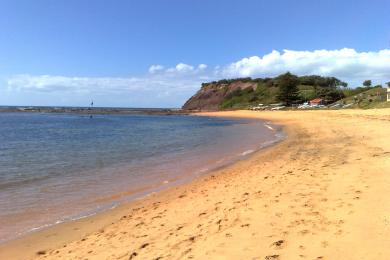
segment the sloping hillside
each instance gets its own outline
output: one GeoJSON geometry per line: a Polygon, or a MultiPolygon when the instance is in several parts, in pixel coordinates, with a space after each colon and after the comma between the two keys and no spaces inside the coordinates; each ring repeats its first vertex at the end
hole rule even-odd
{"type": "Polygon", "coordinates": [[[286,73],[274,78],[242,78],[216,81],[208,83],[203,83],[201,89],[184,104],[182,108],[186,110],[213,110],[236,109],[246,108],[260,104],[269,104],[279,102],[283,102],[279,96],[281,83],[281,80],[287,76],[295,80],[294,86],[297,98],[295,99],[294,104],[310,100],[317,97],[321,97],[327,103],[331,103],[344,97],[343,93],[339,88],[347,84],[333,77],[323,77],[315,75],[305,76],[298,77],[289,73],[286,73]]]}
{"type": "Polygon", "coordinates": [[[188,110],[219,110],[221,105],[226,98],[234,95],[241,91],[254,91],[257,87],[257,83],[255,82],[238,79],[233,81],[223,81],[207,83],[202,84],[202,88],[183,105],[183,109],[188,110]]]}
{"type": "Polygon", "coordinates": [[[365,91],[351,95],[334,103],[334,104],[351,105],[348,107],[353,108],[362,108],[366,109],[371,108],[385,108],[390,107],[390,102],[386,102],[386,96],[387,88],[376,87],[365,91]]]}

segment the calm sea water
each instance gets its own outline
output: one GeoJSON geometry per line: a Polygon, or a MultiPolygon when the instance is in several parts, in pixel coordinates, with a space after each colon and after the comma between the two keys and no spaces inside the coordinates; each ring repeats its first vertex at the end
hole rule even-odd
{"type": "Polygon", "coordinates": [[[91,119],[86,116],[75,114],[0,113],[0,241],[4,241],[33,230],[57,223],[95,213],[114,206],[121,202],[137,198],[196,177],[216,168],[221,167],[246,156],[256,150],[281,138],[280,131],[270,129],[265,122],[257,121],[187,116],[117,115],[98,115],[91,119]]]}

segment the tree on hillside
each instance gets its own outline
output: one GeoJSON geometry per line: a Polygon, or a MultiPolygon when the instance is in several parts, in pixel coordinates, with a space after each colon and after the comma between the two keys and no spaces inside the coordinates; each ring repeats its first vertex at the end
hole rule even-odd
{"type": "Polygon", "coordinates": [[[342,91],[336,88],[337,87],[333,87],[331,88],[320,88],[317,93],[318,97],[322,98],[325,103],[328,104],[333,103],[345,97],[345,96],[342,91]]]}
{"type": "Polygon", "coordinates": [[[367,87],[371,87],[372,83],[372,81],[370,80],[366,80],[363,82],[363,86],[367,87]]]}
{"type": "Polygon", "coordinates": [[[388,82],[386,83],[389,88],[390,88],[390,82],[388,82]]]}
{"type": "Polygon", "coordinates": [[[348,87],[348,83],[344,82],[341,82],[341,86],[344,88],[347,88],[348,87]]]}
{"type": "Polygon", "coordinates": [[[263,84],[258,83],[257,86],[256,90],[255,91],[256,95],[259,99],[263,99],[268,97],[269,96],[269,92],[267,87],[263,84]]]}
{"type": "Polygon", "coordinates": [[[277,99],[281,102],[285,103],[286,105],[290,105],[298,103],[301,99],[299,95],[299,91],[298,87],[299,81],[298,77],[288,72],[286,73],[281,75],[276,78],[278,87],[279,87],[279,91],[277,97],[277,99]]]}

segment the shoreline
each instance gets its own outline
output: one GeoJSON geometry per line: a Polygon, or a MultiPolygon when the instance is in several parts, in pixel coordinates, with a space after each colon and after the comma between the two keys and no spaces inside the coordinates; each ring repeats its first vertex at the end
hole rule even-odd
{"type": "MultiPolygon", "coordinates": [[[[105,221],[100,221],[100,218],[112,218],[106,215],[116,214],[115,211],[122,211],[122,207],[133,207],[133,204],[138,204],[150,197],[155,196],[160,196],[159,194],[175,189],[180,186],[187,185],[193,182],[208,176],[209,175],[227,168],[236,163],[247,159],[262,150],[282,142],[286,137],[281,126],[273,124],[260,119],[251,119],[249,124],[257,123],[259,122],[270,130],[275,133],[275,138],[259,144],[255,150],[247,150],[229,159],[228,161],[221,165],[209,165],[212,167],[200,173],[189,176],[176,179],[172,182],[166,183],[162,185],[136,195],[137,194],[132,194],[130,197],[119,202],[112,202],[110,206],[104,207],[100,210],[97,211],[89,210],[84,214],[80,213],[73,218],[69,217],[52,223],[46,224],[40,227],[35,227],[13,238],[6,240],[0,242],[0,259],[2,255],[2,248],[6,248],[11,244],[23,244],[24,247],[26,241],[36,240],[36,239],[40,240],[53,235],[53,234],[63,232],[64,229],[82,230],[78,233],[86,234],[84,233],[92,230],[88,227],[83,229],[83,225],[89,225],[85,222],[95,222],[94,218],[98,218],[98,223],[105,223],[105,221]]],[[[240,120],[240,118],[232,117],[224,117],[222,118],[233,120],[240,120]]],[[[70,236],[70,239],[67,238],[63,241],[72,241],[75,236],[70,236]]],[[[201,116],[203,115],[194,113],[192,116],[201,116]]],[[[53,241],[48,242],[51,246],[53,241]]],[[[57,244],[57,240],[54,244],[57,244]]]]}
{"type": "MultiPolygon", "coordinates": [[[[239,149],[228,156],[224,155],[215,162],[214,161],[203,165],[201,169],[194,170],[192,169],[183,170],[184,175],[165,179],[159,183],[155,183],[130,190],[123,191],[123,190],[113,192],[100,199],[105,204],[101,204],[94,207],[85,207],[82,211],[74,212],[70,215],[65,215],[59,218],[55,219],[40,226],[35,226],[18,234],[11,238],[0,240],[0,245],[5,244],[14,240],[19,240],[26,236],[52,228],[57,225],[75,221],[86,218],[109,211],[122,205],[131,203],[136,200],[140,200],[153,194],[179,186],[184,184],[189,183],[195,179],[202,177],[229,166],[239,161],[244,160],[249,156],[258,151],[279,142],[283,140],[284,136],[282,129],[278,126],[269,126],[270,122],[266,122],[261,120],[252,120],[244,123],[249,128],[257,129],[258,125],[264,126],[271,130],[270,133],[273,133],[273,138],[263,140],[255,147],[249,147],[243,150],[239,149]]],[[[226,117],[225,120],[236,120],[240,123],[240,119],[226,117]]],[[[245,138],[244,134],[241,133],[242,137],[245,138]]]]}
{"type": "Polygon", "coordinates": [[[246,159],[183,185],[155,194],[129,205],[122,205],[110,211],[69,224],[51,228],[29,237],[0,246],[0,258],[11,259],[41,258],[50,259],[62,258],[73,259],[85,258],[92,259],[152,259],[161,257],[165,259],[192,258],[259,259],[385,259],[389,255],[390,203],[386,198],[390,193],[390,177],[386,173],[390,168],[390,144],[386,127],[390,126],[390,109],[364,111],[351,111],[257,112],[245,111],[206,113],[200,115],[260,118],[284,126],[288,139],[252,154],[246,159]],[[370,211],[370,218],[365,217],[370,211]]]}

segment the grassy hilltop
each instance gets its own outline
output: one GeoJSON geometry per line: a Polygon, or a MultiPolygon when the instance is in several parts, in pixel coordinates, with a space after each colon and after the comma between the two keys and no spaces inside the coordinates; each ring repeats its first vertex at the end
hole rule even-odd
{"type": "Polygon", "coordinates": [[[343,104],[345,105],[350,104],[352,108],[360,108],[364,109],[375,108],[390,108],[390,102],[386,102],[386,95],[387,89],[380,86],[376,86],[368,89],[366,88],[358,88],[353,91],[346,91],[347,94],[346,97],[336,102],[335,104],[343,104]]]}
{"type": "Polygon", "coordinates": [[[331,104],[337,102],[341,102],[342,104],[359,103],[358,107],[370,107],[383,101],[384,89],[380,86],[371,86],[371,81],[366,81],[364,87],[351,88],[344,82],[334,77],[324,77],[315,75],[303,76],[296,76],[290,73],[288,73],[272,78],[247,78],[225,79],[202,84],[201,89],[184,104],[183,109],[212,110],[237,109],[243,109],[260,104],[266,105],[281,102],[289,106],[303,103],[315,98],[322,98],[325,104],[331,104]],[[376,97],[370,97],[375,93],[376,97]],[[368,94],[359,95],[366,92],[368,94]],[[377,96],[380,92],[380,98],[377,96]]]}

